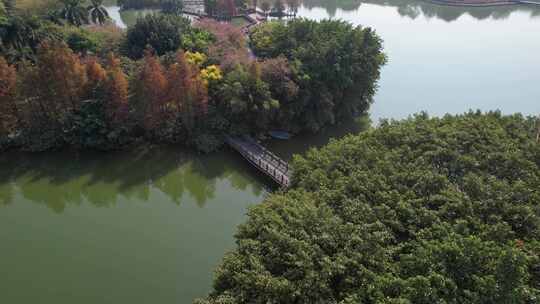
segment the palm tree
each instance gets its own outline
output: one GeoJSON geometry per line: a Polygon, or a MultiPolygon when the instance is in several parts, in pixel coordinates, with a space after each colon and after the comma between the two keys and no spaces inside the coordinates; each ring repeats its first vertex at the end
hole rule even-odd
{"type": "Polygon", "coordinates": [[[60,16],[64,19],[69,23],[76,26],[80,26],[83,24],[88,23],[88,11],[82,5],[82,0],[61,0],[63,7],[60,11],[60,16]]]}
{"type": "Polygon", "coordinates": [[[91,4],[88,6],[87,10],[89,14],[89,18],[93,23],[98,24],[103,24],[109,19],[109,15],[106,9],[103,5],[103,0],[91,0],[91,4]]]}

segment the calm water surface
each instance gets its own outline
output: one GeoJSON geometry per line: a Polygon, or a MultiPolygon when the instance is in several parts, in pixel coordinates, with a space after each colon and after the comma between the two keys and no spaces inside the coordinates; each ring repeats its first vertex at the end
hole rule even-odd
{"type": "Polygon", "coordinates": [[[370,114],[374,121],[384,118],[403,118],[420,111],[425,111],[433,115],[443,115],[447,113],[461,113],[471,109],[500,110],[504,113],[521,112],[528,115],[540,114],[540,37],[540,6],[514,6],[483,8],[463,8],[440,6],[421,1],[393,0],[372,0],[366,1],[344,0],[305,0],[298,15],[313,19],[335,18],[374,28],[384,40],[385,51],[389,57],[389,63],[383,70],[378,93],[370,114]]]}
{"type": "Polygon", "coordinates": [[[89,303],[186,303],[207,293],[211,285],[212,273],[225,252],[234,246],[233,236],[236,226],[242,222],[248,207],[262,200],[266,192],[264,184],[268,182],[257,175],[234,155],[226,153],[202,157],[183,153],[173,147],[141,151],[104,154],[51,153],[40,155],[0,155],[0,303],[89,303]]]}
{"type": "MultiPolygon", "coordinates": [[[[210,290],[213,270],[225,252],[234,248],[233,235],[237,225],[243,222],[248,207],[262,201],[271,182],[260,176],[235,155],[227,152],[200,157],[171,147],[113,153],[82,153],[62,152],[43,154],[5,154],[0,156],[0,303],[130,303],[190,303],[193,298],[203,296],[210,290]]],[[[306,0],[299,11],[301,16],[317,19],[332,17],[374,27],[383,38],[390,61],[383,71],[371,118],[376,121],[381,118],[401,118],[422,110],[435,115],[464,112],[469,109],[500,110],[506,113],[536,114],[540,112],[540,7],[516,7],[467,9],[437,6],[417,1],[306,0]]],[[[348,123],[317,136],[303,136],[287,142],[270,142],[271,148],[286,159],[313,146],[323,145],[331,138],[361,130],[360,124],[348,123]]],[[[120,24],[131,24],[136,17],[149,11],[120,12],[112,7],[111,15],[120,24]]]]}

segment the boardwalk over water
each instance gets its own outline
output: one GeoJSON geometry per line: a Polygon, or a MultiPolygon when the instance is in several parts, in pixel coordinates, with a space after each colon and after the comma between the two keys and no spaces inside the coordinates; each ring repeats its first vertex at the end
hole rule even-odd
{"type": "Polygon", "coordinates": [[[226,143],[238,152],[248,161],[260,171],[267,175],[284,188],[288,187],[290,183],[291,171],[287,162],[284,161],[250,137],[226,137],[226,143]]]}

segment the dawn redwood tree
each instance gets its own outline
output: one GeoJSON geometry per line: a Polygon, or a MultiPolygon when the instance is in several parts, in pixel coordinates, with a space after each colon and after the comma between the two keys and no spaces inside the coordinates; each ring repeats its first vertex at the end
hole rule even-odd
{"type": "Polygon", "coordinates": [[[112,52],[108,54],[107,62],[108,60],[107,71],[107,77],[105,85],[106,98],[105,99],[105,115],[110,123],[116,126],[122,122],[125,122],[127,117],[128,107],[129,85],[127,78],[120,65],[120,61],[112,52]]]}
{"type": "Polygon", "coordinates": [[[165,114],[167,80],[164,68],[157,56],[153,55],[151,51],[146,50],[141,69],[134,81],[134,107],[137,118],[147,132],[151,132],[156,131],[160,123],[164,122],[162,119],[165,114]]]}
{"type": "Polygon", "coordinates": [[[92,100],[102,100],[104,96],[104,89],[105,82],[107,78],[107,73],[96,57],[91,56],[84,58],[84,63],[86,67],[87,79],[86,98],[92,100]]]}
{"type": "Polygon", "coordinates": [[[77,55],[64,43],[55,42],[57,43],[43,43],[39,48],[37,54],[37,61],[35,67],[28,67],[29,70],[25,73],[26,77],[23,81],[26,88],[22,90],[25,96],[30,102],[33,108],[31,111],[38,113],[49,121],[60,125],[66,122],[67,116],[80,108],[81,102],[84,95],[88,79],[85,66],[77,55]]]}
{"type": "Polygon", "coordinates": [[[171,103],[169,107],[175,111],[174,116],[175,119],[180,119],[184,127],[188,133],[192,133],[196,123],[197,119],[204,117],[207,112],[208,95],[206,86],[200,75],[199,68],[192,64],[188,63],[184,52],[178,52],[176,58],[176,62],[169,67],[168,74],[168,79],[167,100],[171,103]]]}

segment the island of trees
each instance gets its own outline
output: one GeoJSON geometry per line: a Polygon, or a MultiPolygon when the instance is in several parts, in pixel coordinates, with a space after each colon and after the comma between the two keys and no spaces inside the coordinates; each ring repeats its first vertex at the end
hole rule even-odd
{"type": "Polygon", "coordinates": [[[88,6],[77,0],[56,1],[57,10],[35,15],[22,14],[7,1],[0,26],[0,148],[39,151],[67,146],[84,149],[115,149],[140,142],[179,143],[205,151],[217,149],[222,143],[224,134],[262,134],[271,129],[280,129],[292,132],[317,131],[352,115],[366,112],[373,100],[381,67],[385,62],[381,40],[370,28],[357,27],[345,22],[334,20],[312,21],[300,19],[287,22],[268,22],[255,27],[249,35],[250,50],[244,33],[233,25],[204,19],[193,24],[173,10],[140,18],[134,26],[123,31],[108,23],[100,0],[94,1],[88,6]]]}
{"type": "Polygon", "coordinates": [[[424,114],[399,122],[385,121],[377,128],[358,135],[331,142],[328,146],[294,158],[294,186],[286,193],[275,193],[249,212],[247,222],[240,227],[236,235],[237,249],[226,256],[215,274],[214,290],[206,299],[198,300],[198,304],[285,303],[333,303],[337,304],[378,303],[515,303],[532,304],[540,301],[540,145],[536,139],[536,120],[518,115],[504,116],[499,113],[472,112],[462,115],[431,118],[424,114]]]}

